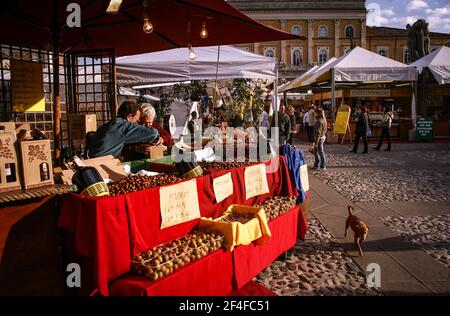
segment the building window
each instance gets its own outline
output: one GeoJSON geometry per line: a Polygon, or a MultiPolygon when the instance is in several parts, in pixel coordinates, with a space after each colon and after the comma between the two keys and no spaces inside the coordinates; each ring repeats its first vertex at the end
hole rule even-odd
{"type": "Polygon", "coordinates": [[[292,48],[291,49],[291,55],[292,65],[296,67],[303,66],[302,51],[300,47],[294,47],[292,48]]]}
{"type": "Polygon", "coordinates": [[[327,26],[323,25],[321,25],[320,27],[319,25],[318,32],[318,37],[324,38],[328,37],[328,30],[327,26]]]}
{"type": "Polygon", "coordinates": [[[275,47],[264,47],[264,56],[274,58],[275,56],[275,49],[276,51],[275,47]]]}
{"type": "Polygon", "coordinates": [[[403,62],[404,64],[408,64],[410,63],[409,52],[407,47],[403,47],[403,62]]]}
{"type": "Polygon", "coordinates": [[[324,64],[328,59],[328,49],[325,47],[319,47],[318,52],[318,63],[320,64],[324,64]]]}
{"type": "Polygon", "coordinates": [[[351,46],[344,46],[344,55],[347,55],[351,50],[351,46]]]}
{"type": "Polygon", "coordinates": [[[354,28],[352,25],[349,25],[345,27],[345,37],[348,38],[354,38],[354,33],[355,35],[354,28]]]}
{"type": "Polygon", "coordinates": [[[300,35],[302,30],[300,26],[298,25],[294,25],[291,30],[292,34],[296,35],[300,35]]]}
{"type": "Polygon", "coordinates": [[[382,56],[387,57],[388,53],[388,51],[387,47],[383,46],[378,46],[377,49],[378,54],[382,56]]]}

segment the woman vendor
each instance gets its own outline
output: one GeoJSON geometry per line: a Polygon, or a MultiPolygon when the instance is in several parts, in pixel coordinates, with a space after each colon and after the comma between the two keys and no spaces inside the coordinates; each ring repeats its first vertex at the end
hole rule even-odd
{"type": "Polygon", "coordinates": [[[92,158],[111,155],[118,159],[125,145],[139,143],[155,143],[160,139],[158,131],[153,128],[149,128],[137,124],[140,120],[141,113],[138,105],[134,102],[125,101],[127,102],[122,103],[118,110],[117,117],[101,126],[92,137],[90,141],[86,146],[86,158],[92,158]]]}
{"type": "Polygon", "coordinates": [[[171,147],[173,143],[173,139],[170,133],[163,128],[159,123],[155,121],[156,116],[156,112],[153,106],[148,103],[141,103],[140,106],[141,115],[139,124],[144,126],[148,128],[154,128],[158,131],[160,136],[163,140],[163,144],[168,147],[171,147]]]}

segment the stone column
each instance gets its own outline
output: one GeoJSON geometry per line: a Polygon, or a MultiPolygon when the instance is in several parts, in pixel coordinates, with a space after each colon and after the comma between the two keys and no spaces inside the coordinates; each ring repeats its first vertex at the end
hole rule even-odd
{"type": "Polygon", "coordinates": [[[308,19],[308,64],[312,64],[313,62],[313,21],[312,19],[308,19]]]}
{"type": "MultiPolygon", "coordinates": [[[[280,60],[282,63],[286,63],[287,62],[286,53],[286,41],[282,40],[284,41],[281,41],[280,50],[281,48],[280,56],[280,60]]],[[[281,30],[286,31],[286,21],[285,19],[281,19],[280,22],[281,26],[281,30]]]]}
{"type": "Polygon", "coordinates": [[[264,54],[264,52],[260,53],[259,50],[259,43],[254,43],[254,53],[257,54],[264,54]]]}
{"type": "Polygon", "coordinates": [[[361,46],[362,48],[366,48],[366,19],[361,19],[361,46]]]}
{"type": "Polygon", "coordinates": [[[339,54],[340,36],[340,19],[336,18],[334,21],[335,35],[334,44],[334,48],[335,54],[333,55],[337,58],[341,55],[339,54]]]}

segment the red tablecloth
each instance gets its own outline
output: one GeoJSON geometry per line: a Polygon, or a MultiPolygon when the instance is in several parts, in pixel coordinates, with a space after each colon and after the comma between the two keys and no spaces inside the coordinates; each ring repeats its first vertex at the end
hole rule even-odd
{"type": "Polygon", "coordinates": [[[158,281],[151,281],[145,277],[128,274],[112,282],[110,289],[110,295],[117,296],[224,296],[229,294],[232,290],[232,281],[233,273],[231,253],[223,250],[219,250],[189,265],[158,281]]]}
{"type": "MultiPolygon", "coordinates": [[[[88,198],[73,194],[69,194],[63,197],[61,203],[61,211],[58,226],[75,233],[75,249],[82,255],[93,259],[94,283],[102,295],[108,295],[108,282],[113,279],[130,271],[130,258],[142,251],[185,235],[192,231],[199,221],[196,220],[160,230],[160,222],[159,187],[114,197],[88,198]]],[[[270,193],[260,196],[245,200],[244,167],[223,171],[197,178],[197,184],[201,215],[208,217],[217,217],[231,204],[251,205],[263,202],[268,196],[277,195],[292,196],[296,195],[295,187],[290,179],[289,173],[284,156],[279,159],[266,163],[267,177],[270,193]],[[234,182],[234,194],[220,203],[216,203],[213,188],[213,178],[222,175],[230,171],[234,182]]]]}
{"type": "MultiPolygon", "coordinates": [[[[162,296],[168,295],[177,296],[207,296],[240,295],[240,291],[248,285],[251,280],[274,261],[278,257],[294,246],[297,240],[297,221],[300,227],[304,227],[306,223],[299,207],[295,207],[289,212],[275,219],[268,224],[273,235],[267,244],[256,246],[252,244],[247,246],[237,246],[233,252],[218,251],[184,268],[165,278],[155,282],[151,281],[144,277],[128,274],[113,282],[110,288],[110,294],[118,296],[139,296],[143,295],[162,296]]],[[[244,291],[248,296],[253,291],[244,291]]],[[[255,296],[258,291],[254,292],[255,296]]]]}
{"type": "Polygon", "coordinates": [[[269,265],[278,257],[285,252],[290,249],[296,244],[297,240],[299,226],[303,227],[305,222],[303,215],[298,206],[287,213],[280,216],[273,221],[269,222],[269,226],[272,236],[267,242],[262,245],[257,245],[253,243],[249,245],[236,247],[233,253],[234,280],[237,288],[240,289],[249,282],[269,265]]]}

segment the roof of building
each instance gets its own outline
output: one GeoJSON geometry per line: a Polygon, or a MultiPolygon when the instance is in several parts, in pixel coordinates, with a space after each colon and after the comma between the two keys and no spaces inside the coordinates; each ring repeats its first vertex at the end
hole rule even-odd
{"type": "Polygon", "coordinates": [[[318,0],[311,1],[311,0],[296,1],[292,0],[229,0],[228,2],[240,10],[244,11],[257,11],[290,10],[321,10],[325,9],[330,10],[366,10],[365,5],[365,0],[344,0],[340,1],[318,0]]]}
{"type": "MultiPolygon", "coordinates": [[[[406,28],[404,29],[395,28],[387,27],[381,27],[369,26],[367,27],[366,36],[369,37],[407,37],[408,35],[406,28]]],[[[440,33],[434,32],[430,32],[430,36],[435,37],[440,37],[438,36],[446,37],[450,37],[450,34],[440,33]]]]}

